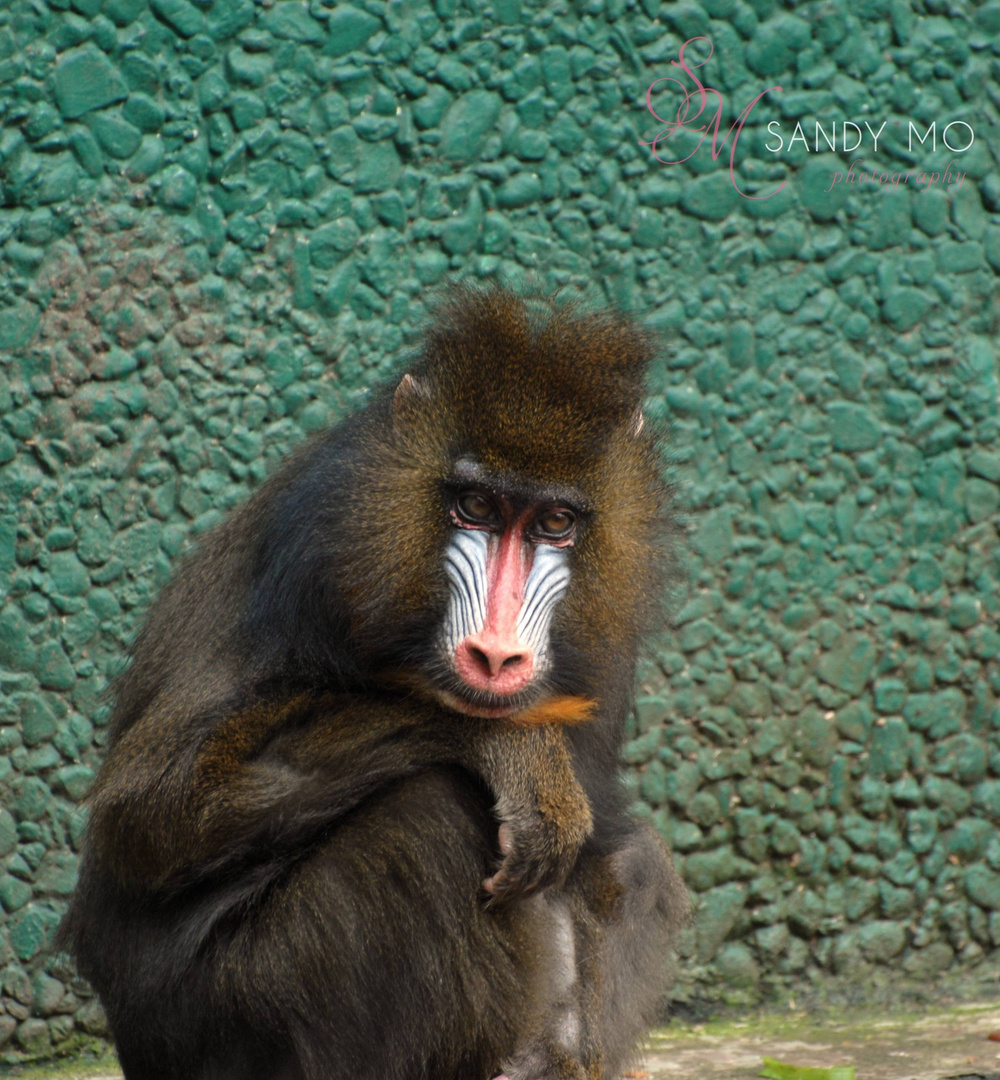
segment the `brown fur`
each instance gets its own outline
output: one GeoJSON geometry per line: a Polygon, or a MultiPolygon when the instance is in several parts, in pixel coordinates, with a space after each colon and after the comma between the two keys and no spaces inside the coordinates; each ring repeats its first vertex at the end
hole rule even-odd
{"type": "Polygon", "coordinates": [[[647,337],[632,323],[613,313],[583,313],[573,306],[530,305],[505,289],[466,291],[442,307],[420,358],[410,369],[423,390],[397,401],[390,422],[373,436],[359,489],[364,497],[351,504],[346,521],[358,556],[351,568],[351,595],[358,634],[379,634],[387,610],[432,603],[438,594],[425,569],[442,548],[447,525],[441,514],[430,514],[458,456],[471,455],[499,478],[578,487],[588,494],[591,521],[575,552],[581,567],[571,597],[573,615],[564,620],[594,648],[602,641],[629,641],[641,635],[657,605],[666,551],[661,543],[669,494],[663,482],[659,435],[650,427],[634,437],[631,426],[644,400],[643,376],[652,351],[647,337]],[[390,566],[364,538],[381,531],[397,557],[390,566]]]}
{"type": "Polygon", "coordinates": [[[614,1075],[656,1006],[666,978],[665,954],[683,911],[683,891],[665,853],[627,814],[615,772],[639,639],[656,604],[666,506],[657,436],[636,430],[650,348],[644,334],[622,317],[523,300],[500,288],[462,291],[444,306],[406,383],[388,389],[358,416],[298,452],[247,504],[214,532],[155,604],[117,691],[110,749],[94,790],[80,883],[62,932],[105,1004],[127,1080],[477,1080],[506,1067],[511,1080],[614,1075]],[[435,643],[448,593],[442,555],[449,533],[447,492],[458,460],[473,458],[500,489],[535,494],[572,489],[582,502],[569,588],[552,621],[553,668],[518,715],[503,722],[458,715],[435,704],[435,643]],[[513,836],[512,850],[498,861],[495,837],[502,822],[513,836]],[[580,1026],[575,1043],[559,1035],[567,1014],[580,1026]],[[564,972],[567,924],[576,966],[564,972]],[[480,883],[492,874],[493,895],[485,904],[480,883]]]}

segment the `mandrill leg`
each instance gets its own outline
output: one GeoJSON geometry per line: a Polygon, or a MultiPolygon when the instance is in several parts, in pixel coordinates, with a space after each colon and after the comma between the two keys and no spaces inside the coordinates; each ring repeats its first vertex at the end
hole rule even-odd
{"type": "Polygon", "coordinates": [[[636,1055],[641,1039],[661,1015],[672,979],[677,932],[689,921],[690,901],[685,885],[675,869],[669,851],[650,829],[638,826],[626,842],[607,858],[589,883],[583,882],[581,891],[596,922],[589,959],[590,985],[596,992],[590,1015],[594,1017],[593,1044],[596,1051],[587,1062],[588,1077],[615,1079],[636,1055]],[[596,887],[597,896],[588,891],[596,887]]]}
{"type": "Polygon", "coordinates": [[[687,918],[688,896],[667,852],[654,833],[637,826],[610,855],[584,854],[562,890],[547,892],[542,899],[548,907],[551,948],[540,996],[547,1003],[544,1014],[498,1080],[615,1080],[633,1056],[644,1033],[656,1019],[670,979],[674,935],[687,918]]]}

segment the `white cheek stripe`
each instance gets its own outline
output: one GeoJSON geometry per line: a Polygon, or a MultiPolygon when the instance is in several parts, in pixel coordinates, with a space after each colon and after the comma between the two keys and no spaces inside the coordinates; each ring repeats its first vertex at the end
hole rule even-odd
{"type": "Polygon", "coordinates": [[[482,630],[486,620],[486,600],[488,591],[487,570],[487,559],[489,536],[485,531],[457,529],[445,552],[445,569],[451,588],[444,626],[444,635],[448,654],[452,655],[465,638],[482,630]]]}
{"type": "MultiPolygon", "coordinates": [[[[481,530],[457,529],[445,552],[445,569],[451,588],[443,630],[446,650],[451,656],[466,637],[481,632],[485,625],[488,590],[487,568],[490,534],[481,530]]],[[[535,546],[532,568],[525,584],[525,593],[517,623],[518,638],[534,655],[537,666],[541,666],[548,657],[549,630],[555,606],[568,587],[570,571],[565,550],[542,544],[535,546]]]]}
{"type": "Polygon", "coordinates": [[[526,584],[525,595],[517,622],[519,639],[531,649],[537,660],[547,657],[550,626],[556,604],[568,588],[570,573],[566,551],[552,546],[539,544],[535,547],[534,561],[526,584]]]}

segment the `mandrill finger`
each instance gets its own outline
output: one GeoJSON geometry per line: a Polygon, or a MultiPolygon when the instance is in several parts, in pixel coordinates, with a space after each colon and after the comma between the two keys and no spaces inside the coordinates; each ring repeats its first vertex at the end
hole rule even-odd
{"type": "Polygon", "coordinates": [[[508,883],[509,876],[505,871],[510,861],[510,857],[514,844],[513,829],[506,823],[502,823],[498,830],[498,845],[504,860],[499,870],[493,875],[483,881],[482,886],[485,891],[492,894],[502,891],[508,883]]]}
{"type": "Polygon", "coordinates": [[[572,867],[573,860],[559,853],[548,852],[541,859],[530,859],[516,851],[507,855],[492,876],[484,880],[483,887],[495,901],[505,901],[529,895],[537,891],[562,884],[572,867]]]}
{"type": "Polygon", "coordinates": [[[523,876],[509,873],[505,864],[493,875],[483,881],[482,886],[493,900],[501,901],[515,897],[528,895],[538,887],[536,882],[526,880],[523,876]]]}
{"type": "Polygon", "coordinates": [[[526,865],[516,859],[508,858],[494,874],[483,883],[484,888],[495,902],[503,902],[530,895],[540,889],[556,883],[557,878],[544,867],[526,865]]]}
{"type": "Polygon", "coordinates": [[[538,888],[538,883],[534,881],[528,881],[522,875],[508,873],[505,865],[493,875],[483,881],[483,889],[488,895],[490,901],[502,903],[520,897],[528,896],[538,888]]]}

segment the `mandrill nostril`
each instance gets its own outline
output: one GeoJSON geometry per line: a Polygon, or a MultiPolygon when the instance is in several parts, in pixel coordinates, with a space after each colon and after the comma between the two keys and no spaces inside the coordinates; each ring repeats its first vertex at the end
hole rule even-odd
{"type": "Polygon", "coordinates": [[[473,659],[488,675],[491,669],[489,657],[484,651],[474,646],[468,646],[468,652],[473,659]]]}
{"type": "Polygon", "coordinates": [[[516,655],[509,656],[502,661],[501,668],[512,669],[520,666],[525,663],[527,658],[525,654],[514,654],[516,655]]]}

